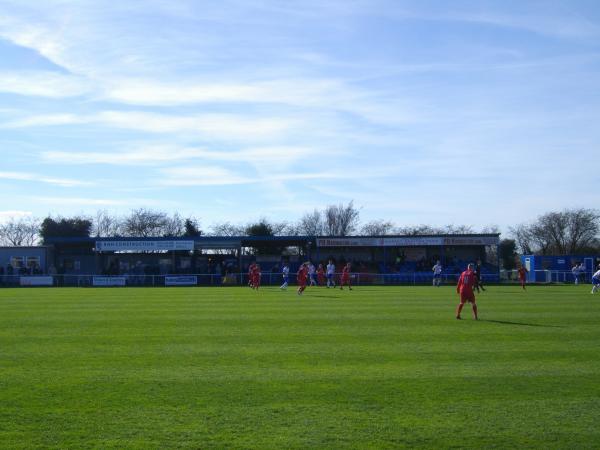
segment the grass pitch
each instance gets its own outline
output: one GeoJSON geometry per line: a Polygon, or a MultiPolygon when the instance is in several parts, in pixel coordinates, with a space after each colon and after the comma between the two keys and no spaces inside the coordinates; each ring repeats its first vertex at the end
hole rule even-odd
{"type": "Polygon", "coordinates": [[[457,298],[452,287],[358,287],[352,292],[310,287],[300,299],[291,288],[286,293],[270,287],[257,292],[242,288],[0,289],[0,447],[7,448],[279,448],[395,448],[400,447],[599,448],[600,442],[600,295],[590,295],[588,286],[530,287],[526,293],[515,287],[492,286],[478,297],[481,321],[470,320],[470,308],[465,308],[462,322],[453,319],[457,298]]]}

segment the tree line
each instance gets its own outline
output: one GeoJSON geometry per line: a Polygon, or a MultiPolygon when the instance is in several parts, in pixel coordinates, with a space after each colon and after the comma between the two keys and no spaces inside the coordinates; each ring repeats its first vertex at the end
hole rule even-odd
{"type": "MultiPolygon", "coordinates": [[[[28,246],[46,242],[52,237],[195,237],[204,235],[223,236],[276,236],[280,235],[297,236],[339,236],[360,235],[364,236],[450,234],[467,234],[477,232],[498,233],[500,228],[492,225],[477,231],[470,225],[450,225],[439,227],[424,225],[399,226],[388,220],[376,220],[360,223],[360,209],[351,203],[332,205],[305,213],[297,221],[274,221],[264,218],[244,224],[235,224],[227,221],[215,223],[205,229],[201,228],[199,219],[195,217],[183,217],[178,214],[144,208],[135,209],[122,216],[112,214],[105,210],[99,210],[92,216],[54,217],[50,216],[42,219],[32,217],[12,218],[0,225],[0,246],[28,246]]],[[[580,208],[545,213],[529,223],[523,223],[509,228],[508,238],[501,241],[500,256],[519,253],[524,254],[579,254],[600,252],[600,215],[597,210],[580,208]]]]}

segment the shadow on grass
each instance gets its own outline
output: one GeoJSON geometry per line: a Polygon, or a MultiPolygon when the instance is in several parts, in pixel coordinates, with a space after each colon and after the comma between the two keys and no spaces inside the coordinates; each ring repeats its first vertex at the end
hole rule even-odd
{"type": "Polygon", "coordinates": [[[341,298],[341,296],[339,295],[326,295],[314,294],[310,294],[306,296],[311,298],[315,297],[320,298],[341,298]]]}
{"type": "Polygon", "coordinates": [[[527,323],[519,322],[505,321],[486,319],[480,319],[481,322],[486,322],[502,324],[509,325],[528,326],[535,327],[539,327],[560,328],[565,328],[564,326],[556,325],[547,325],[541,324],[527,323]]]}

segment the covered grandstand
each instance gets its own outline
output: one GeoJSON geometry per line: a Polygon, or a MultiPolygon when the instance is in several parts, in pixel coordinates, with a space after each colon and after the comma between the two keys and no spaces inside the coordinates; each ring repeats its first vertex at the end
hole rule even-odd
{"type": "Polygon", "coordinates": [[[148,285],[185,284],[199,285],[244,284],[248,266],[253,262],[260,263],[264,284],[279,283],[282,264],[289,264],[293,274],[302,262],[309,260],[316,266],[332,260],[338,268],[350,261],[357,281],[373,283],[425,283],[431,280],[431,268],[438,259],[443,264],[445,277],[452,281],[468,262],[480,261],[483,273],[490,282],[499,279],[498,250],[499,234],[469,234],[464,235],[390,236],[367,237],[363,236],[334,237],[328,236],[228,236],[170,237],[52,238],[47,240],[47,255],[39,271],[56,277],[60,285],[148,285]]]}

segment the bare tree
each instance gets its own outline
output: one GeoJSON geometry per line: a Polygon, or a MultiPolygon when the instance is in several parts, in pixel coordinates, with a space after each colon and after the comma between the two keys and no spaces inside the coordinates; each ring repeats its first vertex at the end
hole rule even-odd
{"type": "Polygon", "coordinates": [[[185,225],[185,221],[176,211],[171,217],[167,216],[165,221],[163,230],[162,235],[168,237],[180,237],[184,235],[186,230],[185,225]]]}
{"type": "Polygon", "coordinates": [[[296,234],[294,225],[284,221],[280,222],[271,222],[270,224],[272,229],[275,236],[294,235],[296,234]]]}
{"type": "Polygon", "coordinates": [[[434,227],[429,225],[421,224],[422,225],[398,227],[396,231],[400,234],[417,236],[420,235],[445,234],[469,234],[473,233],[473,228],[468,225],[454,225],[452,224],[441,227],[434,227]]]}
{"type": "Polygon", "coordinates": [[[107,210],[98,210],[93,218],[92,223],[92,235],[96,237],[112,237],[120,235],[120,223],[119,218],[115,216],[110,214],[107,210]]]}
{"type": "Polygon", "coordinates": [[[481,233],[488,234],[499,234],[501,233],[500,228],[498,225],[494,224],[490,224],[486,226],[485,226],[481,229],[481,233]]]}
{"type": "Polygon", "coordinates": [[[229,222],[222,222],[220,223],[216,223],[211,226],[210,229],[209,235],[216,236],[245,236],[247,227],[239,225],[235,225],[229,222]]]}
{"type": "Polygon", "coordinates": [[[399,227],[394,231],[398,234],[414,236],[422,235],[437,234],[440,232],[439,229],[434,228],[429,225],[420,224],[422,225],[407,226],[403,226],[399,227]]]}
{"type": "Polygon", "coordinates": [[[6,222],[0,225],[0,244],[11,246],[31,246],[37,244],[39,240],[40,226],[40,220],[33,217],[26,217],[16,218],[12,217],[6,222]]]}
{"type": "Polygon", "coordinates": [[[297,226],[298,234],[306,236],[318,236],[324,234],[325,230],[325,224],[323,218],[323,213],[315,208],[313,212],[306,213],[302,216],[298,222],[297,226]]]}
{"type": "Polygon", "coordinates": [[[441,229],[441,233],[446,234],[470,234],[474,232],[473,227],[469,225],[455,225],[451,224],[445,226],[441,229]]]}
{"type": "Polygon", "coordinates": [[[156,237],[163,236],[169,219],[165,212],[151,210],[143,208],[139,208],[131,211],[129,215],[124,218],[122,224],[122,231],[126,236],[137,237],[156,237]]]}
{"type": "Polygon", "coordinates": [[[365,224],[361,228],[361,234],[367,236],[381,236],[391,234],[394,232],[394,225],[392,222],[379,219],[371,221],[365,224]]]}
{"type": "Polygon", "coordinates": [[[346,207],[342,204],[336,205],[330,205],[323,211],[325,226],[325,234],[332,236],[348,236],[357,229],[359,218],[359,210],[354,207],[353,200],[346,207]]]}
{"type": "Polygon", "coordinates": [[[590,249],[597,249],[599,245],[600,217],[599,211],[581,208],[568,211],[567,237],[566,241],[567,247],[567,252],[572,254],[590,249]]]}
{"type": "Polygon", "coordinates": [[[530,254],[534,253],[534,247],[533,238],[530,231],[529,226],[524,224],[520,224],[514,227],[509,227],[509,233],[514,239],[516,243],[517,248],[519,249],[521,254],[530,254]]]}
{"type": "Polygon", "coordinates": [[[509,230],[523,253],[556,254],[575,254],[583,252],[596,250],[599,245],[598,235],[600,231],[600,214],[595,210],[580,208],[581,209],[564,210],[560,212],[548,212],[538,217],[536,221],[530,224],[520,224],[509,230]]]}

